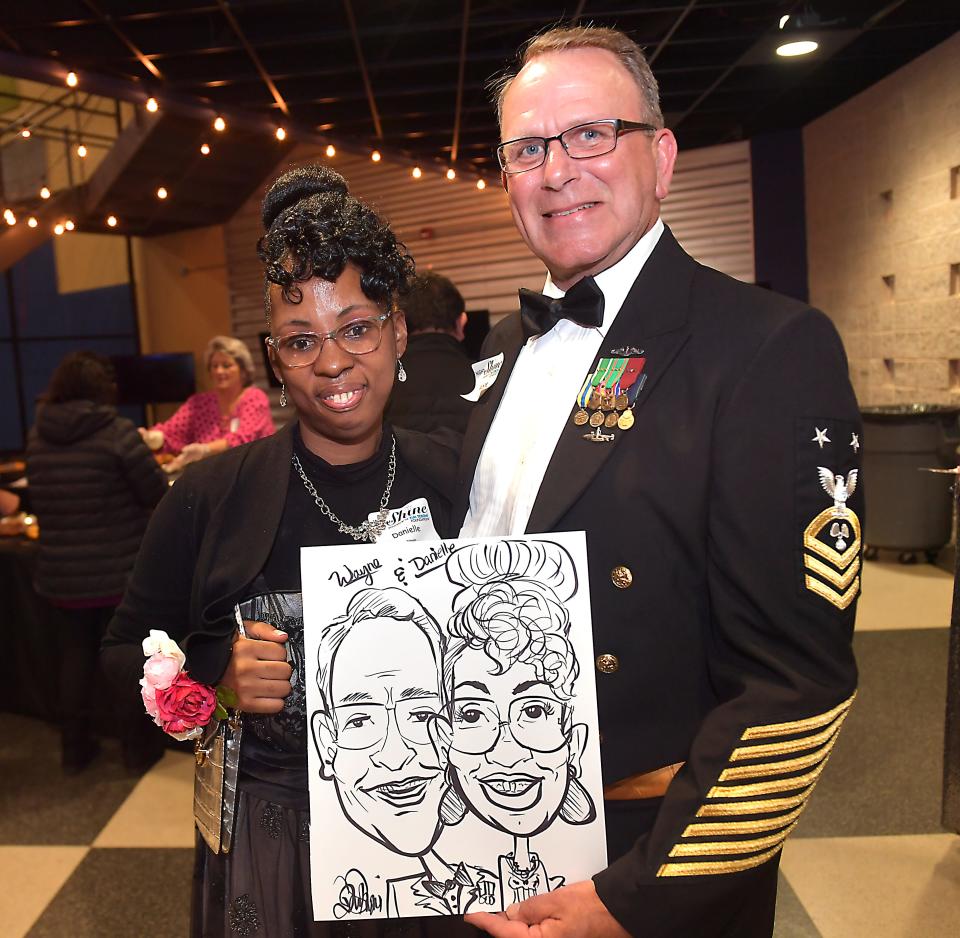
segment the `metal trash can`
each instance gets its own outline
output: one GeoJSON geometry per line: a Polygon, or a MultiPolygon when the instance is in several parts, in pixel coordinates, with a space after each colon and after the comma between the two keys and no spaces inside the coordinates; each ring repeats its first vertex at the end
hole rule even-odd
{"type": "Polygon", "coordinates": [[[865,540],[868,560],[874,558],[878,549],[897,550],[902,563],[914,562],[918,553],[923,553],[929,562],[935,562],[940,549],[950,541],[953,509],[952,488],[956,476],[921,471],[932,468],[953,468],[960,462],[956,447],[960,441],[959,408],[952,406],[913,404],[863,408],[863,476],[866,504],[865,540]]]}

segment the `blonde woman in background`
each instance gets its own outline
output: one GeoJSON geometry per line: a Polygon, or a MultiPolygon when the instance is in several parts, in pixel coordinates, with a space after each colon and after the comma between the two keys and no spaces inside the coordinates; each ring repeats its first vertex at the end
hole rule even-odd
{"type": "Polygon", "coordinates": [[[214,390],[192,395],[167,421],[158,423],[148,430],[141,428],[141,435],[152,450],[174,454],[177,458],[166,464],[167,471],[176,471],[188,464],[238,445],[269,436],[275,432],[267,396],[262,390],[252,385],[253,363],[249,350],[241,340],[227,336],[215,336],[208,344],[204,354],[204,364],[214,390]]]}

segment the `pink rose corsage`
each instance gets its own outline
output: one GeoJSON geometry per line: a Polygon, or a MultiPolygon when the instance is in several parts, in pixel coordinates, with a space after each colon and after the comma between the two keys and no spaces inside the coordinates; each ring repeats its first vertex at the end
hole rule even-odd
{"type": "Polygon", "coordinates": [[[140,682],[142,699],[147,713],[165,732],[179,740],[195,739],[201,735],[203,728],[212,718],[225,719],[227,715],[226,706],[232,705],[228,698],[233,697],[232,691],[224,687],[214,688],[196,681],[184,670],[185,656],[176,643],[163,630],[152,630],[142,643],[143,651],[147,659],[144,665],[144,674],[140,682]]]}

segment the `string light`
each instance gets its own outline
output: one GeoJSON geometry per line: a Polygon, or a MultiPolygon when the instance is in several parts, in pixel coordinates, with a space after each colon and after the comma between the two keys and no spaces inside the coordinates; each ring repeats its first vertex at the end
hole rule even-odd
{"type": "Polygon", "coordinates": [[[67,85],[70,87],[76,87],[78,84],[78,78],[76,72],[70,71],[67,75],[65,80],[67,85]]]}
{"type": "Polygon", "coordinates": [[[333,158],[336,154],[336,149],[333,144],[329,144],[326,148],[325,153],[328,158],[333,158]]]}
{"type": "Polygon", "coordinates": [[[76,153],[79,158],[85,158],[88,152],[86,146],[81,143],[76,147],[76,153]]]}
{"type": "Polygon", "coordinates": [[[380,162],[382,158],[381,154],[379,150],[373,150],[371,154],[371,160],[376,163],[376,162],[380,162]]]}
{"type": "Polygon", "coordinates": [[[16,224],[16,217],[11,209],[7,208],[3,214],[4,219],[9,226],[12,226],[16,224]]]}
{"type": "Polygon", "coordinates": [[[75,225],[73,221],[68,218],[64,223],[64,228],[68,231],[72,231],[75,229],[75,225]]]}
{"type": "Polygon", "coordinates": [[[275,136],[278,141],[282,141],[286,139],[287,134],[286,130],[282,127],[277,127],[275,131],[275,136]]]}
{"type": "Polygon", "coordinates": [[[486,188],[486,184],[483,178],[477,179],[476,188],[481,191],[486,188]]]}
{"type": "Polygon", "coordinates": [[[40,197],[43,199],[49,199],[51,196],[51,191],[47,186],[43,186],[40,190],[40,197]]]}
{"type": "Polygon", "coordinates": [[[213,123],[213,128],[218,132],[224,132],[226,129],[226,122],[222,116],[218,115],[215,119],[213,123]]]}
{"type": "Polygon", "coordinates": [[[31,137],[31,132],[30,128],[25,126],[21,129],[20,134],[22,138],[27,139],[31,137]]]}
{"type": "Polygon", "coordinates": [[[106,225],[112,228],[117,226],[118,221],[115,215],[109,215],[106,219],[106,225]]]}
{"type": "Polygon", "coordinates": [[[164,186],[160,186],[156,191],[157,198],[162,200],[168,198],[168,190],[164,186]]]}
{"type": "Polygon", "coordinates": [[[159,105],[155,97],[151,97],[146,100],[145,106],[146,110],[152,113],[156,113],[159,109],[159,105]]]}
{"type": "Polygon", "coordinates": [[[211,148],[208,143],[204,142],[200,147],[200,153],[205,156],[210,154],[211,148]]]}
{"type": "Polygon", "coordinates": [[[451,181],[455,180],[456,176],[456,172],[453,168],[449,168],[446,172],[446,178],[451,181]]]}
{"type": "Polygon", "coordinates": [[[420,179],[422,175],[422,171],[419,166],[415,166],[412,171],[412,175],[414,179],[420,179]]]}
{"type": "Polygon", "coordinates": [[[31,228],[36,228],[38,225],[38,220],[32,216],[27,219],[27,225],[31,228]]]}
{"type": "Polygon", "coordinates": [[[54,226],[54,234],[58,236],[62,235],[64,232],[64,224],[59,223],[54,226]]]}

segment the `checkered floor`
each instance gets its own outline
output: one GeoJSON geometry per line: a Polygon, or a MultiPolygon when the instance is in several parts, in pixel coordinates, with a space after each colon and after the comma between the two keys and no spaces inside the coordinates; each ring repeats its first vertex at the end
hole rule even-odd
{"type": "MultiPolygon", "coordinates": [[[[856,646],[861,672],[860,694],[808,810],[784,849],[776,938],[913,938],[956,934],[960,902],[960,836],[946,832],[939,823],[947,646],[952,578],[938,568],[877,562],[866,565],[856,646]]],[[[141,779],[123,773],[116,744],[106,743],[100,758],[80,776],[65,779],[59,768],[58,732],[46,723],[0,713],[0,933],[5,938],[102,938],[108,936],[164,938],[187,935],[193,835],[191,821],[192,761],[189,754],[171,751],[141,779]]]]}

